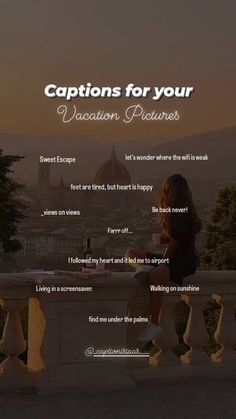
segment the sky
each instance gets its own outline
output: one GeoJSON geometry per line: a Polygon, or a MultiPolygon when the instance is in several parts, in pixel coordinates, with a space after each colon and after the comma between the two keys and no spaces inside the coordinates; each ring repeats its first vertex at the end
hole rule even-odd
{"type": "Polygon", "coordinates": [[[194,133],[215,130],[235,124],[236,62],[235,50],[236,38],[236,2],[232,0],[179,0],[122,0],[118,1],[100,0],[42,0],[38,2],[31,0],[24,0],[12,2],[1,0],[0,31],[0,54],[1,58],[0,77],[1,94],[0,99],[0,133],[33,134],[76,134],[106,141],[116,138],[121,139],[143,137],[170,137],[176,138],[194,133]],[[123,87],[132,82],[138,85],[151,86],[195,86],[195,92],[190,100],[164,100],[158,103],[137,99],[128,102],[123,99],[108,101],[89,100],[72,102],[83,111],[90,111],[102,108],[121,111],[131,104],[141,103],[145,108],[160,111],[178,109],[182,116],[180,121],[174,124],[137,122],[129,125],[108,123],[76,123],[63,125],[56,114],[56,106],[64,102],[47,99],[44,95],[44,87],[50,83],[68,86],[78,85],[88,82],[97,85],[114,85],[123,87]]]}

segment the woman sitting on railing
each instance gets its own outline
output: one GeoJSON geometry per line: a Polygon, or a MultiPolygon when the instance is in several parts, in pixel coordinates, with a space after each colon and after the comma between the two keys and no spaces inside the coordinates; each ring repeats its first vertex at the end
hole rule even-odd
{"type": "MultiPolygon", "coordinates": [[[[197,266],[197,259],[195,247],[195,240],[196,234],[201,230],[201,224],[194,206],[190,189],[186,180],[183,176],[177,174],[167,178],[162,187],[159,212],[159,221],[163,231],[163,236],[167,237],[167,246],[162,258],[166,258],[168,262],[156,265],[148,270],[142,268],[135,273],[134,277],[146,280],[150,287],[151,320],[139,339],[143,343],[154,341],[161,334],[160,320],[160,316],[162,304],[162,292],[157,290],[177,284],[181,286],[184,278],[196,272],[197,266]]],[[[140,250],[130,249],[127,256],[131,258],[137,258],[141,259],[159,257],[161,256],[140,250]]]]}

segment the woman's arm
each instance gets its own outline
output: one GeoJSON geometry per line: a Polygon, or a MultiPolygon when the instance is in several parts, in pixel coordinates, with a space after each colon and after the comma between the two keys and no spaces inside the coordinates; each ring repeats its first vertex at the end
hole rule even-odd
{"type": "Polygon", "coordinates": [[[130,249],[126,252],[126,256],[130,258],[144,259],[146,256],[146,252],[142,250],[134,249],[130,249]]]}
{"type": "Polygon", "coordinates": [[[172,258],[174,256],[176,249],[178,241],[171,238],[169,242],[168,246],[167,246],[163,256],[166,258],[172,258]]]}
{"type": "MultiPolygon", "coordinates": [[[[152,253],[141,250],[133,249],[129,249],[126,254],[126,256],[130,258],[145,259],[146,257],[152,259],[150,258],[159,257],[172,258],[174,255],[176,250],[177,242],[178,241],[171,238],[167,246],[163,255],[161,254],[152,253]]],[[[155,264],[151,264],[154,265],[155,267],[155,264]]]]}

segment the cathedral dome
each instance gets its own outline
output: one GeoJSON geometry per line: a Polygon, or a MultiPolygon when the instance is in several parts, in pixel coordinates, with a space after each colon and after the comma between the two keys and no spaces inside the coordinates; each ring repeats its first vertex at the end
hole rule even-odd
{"type": "Polygon", "coordinates": [[[98,184],[130,184],[131,182],[130,174],[129,173],[125,166],[118,160],[114,147],[113,147],[111,155],[109,160],[106,161],[99,169],[95,177],[95,183],[98,184]]]}

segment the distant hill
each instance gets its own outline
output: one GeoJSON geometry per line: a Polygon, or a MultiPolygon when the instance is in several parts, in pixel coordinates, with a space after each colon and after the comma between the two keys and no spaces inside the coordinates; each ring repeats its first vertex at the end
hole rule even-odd
{"type": "Polygon", "coordinates": [[[147,178],[155,176],[155,178],[164,177],[177,172],[192,178],[207,179],[236,179],[236,126],[227,128],[216,131],[197,134],[158,145],[157,147],[147,147],[145,152],[154,155],[174,155],[172,154],[182,155],[186,154],[201,155],[208,154],[209,161],[172,161],[166,162],[162,161],[148,162],[129,162],[128,168],[133,171],[134,167],[141,177],[145,176],[147,178]]]}

